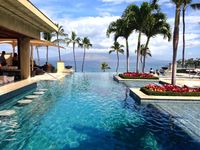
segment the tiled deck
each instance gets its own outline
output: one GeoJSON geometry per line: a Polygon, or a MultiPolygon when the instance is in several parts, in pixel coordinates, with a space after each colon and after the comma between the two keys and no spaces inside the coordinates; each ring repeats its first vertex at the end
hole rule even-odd
{"type": "MultiPolygon", "coordinates": [[[[193,87],[200,87],[200,79],[196,78],[177,78],[176,80],[176,84],[179,86],[188,85],[186,86],[193,87]]],[[[171,83],[171,79],[169,78],[160,78],[160,80],[162,83],[166,83],[170,84],[171,83]]]]}
{"type": "Polygon", "coordinates": [[[50,74],[38,75],[34,77],[24,80],[11,83],[1,86],[0,87],[0,100],[3,100],[8,99],[26,91],[37,86],[37,82],[43,80],[59,80],[63,78],[67,75],[69,75],[69,73],[52,73],[50,74]]]}

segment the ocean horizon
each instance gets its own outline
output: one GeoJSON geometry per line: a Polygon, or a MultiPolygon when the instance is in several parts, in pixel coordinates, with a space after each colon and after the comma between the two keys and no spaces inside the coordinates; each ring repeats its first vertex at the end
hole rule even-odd
{"type": "MultiPolygon", "coordinates": [[[[85,61],[84,70],[84,72],[102,72],[101,67],[101,63],[103,62],[97,61],[85,61]]],[[[158,60],[154,62],[148,62],[146,63],[145,72],[148,72],[152,67],[154,70],[158,69],[158,71],[161,67],[168,66],[169,62],[167,61],[160,61],[158,60]]],[[[111,69],[107,69],[106,72],[115,72],[116,70],[116,62],[107,62],[110,68],[111,69]]],[[[118,71],[121,72],[126,72],[126,64],[127,63],[123,62],[119,65],[119,67],[118,71]]],[[[83,61],[77,61],[76,63],[77,68],[77,72],[81,72],[82,62],[83,61]]],[[[65,62],[65,66],[72,66],[73,70],[74,68],[74,62],[72,61],[63,61],[65,62]]],[[[50,58],[49,63],[52,64],[56,69],[57,65],[57,61],[55,60],[51,60],[50,58]]],[[[135,63],[130,63],[130,71],[133,72],[135,71],[135,63]]],[[[45,60],[41,60],[40,63],[41,67],[44,63],[45,65],[45,60]]],[[[142,68],[142,64],[140,64],[140,69],[142,68]]]]}

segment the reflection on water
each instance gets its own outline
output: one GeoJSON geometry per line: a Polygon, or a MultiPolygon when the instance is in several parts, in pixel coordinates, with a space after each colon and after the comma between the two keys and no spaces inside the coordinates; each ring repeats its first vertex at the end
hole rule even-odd
{"type": "Polygon", "coordinates": [[[195,150],[199,149],[200,145],[197,141],[190,136],[187,132],[177,125],[176,118],[168,113],[164,112],[153,104],[144,103],[138,104],[129,96],[129,88],[112,80],[112,75],[105,73],[78,73],[67,77],[63,81],[43,82],[39,85],[39,88],[47,88],[49,89],[45,94],[28,105],[24,107],[12,106],[11,108],[16,110],[17,114],[6,120],[0,119],[0,126],[1,136],[0,149],[4,150],[17,149],[31,149],[35,150],[42,149],[48,150],[53,149],[60,149],[64,150],[73,149],[96,149],[103,150],[107,149],[132,150],[150,149],[155,150],[177,150],[175,149],[188,150],[190,149],[195,150]],[[8,139],[12,139],[12,141],[6,140],[8,139]]]}

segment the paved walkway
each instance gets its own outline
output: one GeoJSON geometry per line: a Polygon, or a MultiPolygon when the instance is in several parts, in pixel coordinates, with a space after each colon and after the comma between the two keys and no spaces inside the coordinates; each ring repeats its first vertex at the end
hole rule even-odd
{"type": "MultiPolygon", "coordinates": [[[[179,86],[187,85],[189,87],[200,87],[200,79],[192,78],[177,78],[176,80],[176,84],[179,86]]],[[[171,78],[160,78],[160,81],[167,83],[171,84],[169,83],[171,83],[171,78]]]]}
{"type": "Polygon", "coordinates": [[[58,80],[64,78],[65,76],[71,74],[69,73],[52,73],[48,74],[46,73],[42,75],[38,75],[34,77],[27,79],[11,83],[10,83],[0,86],[0,96],[11,92],[19,89],[32,84],[42,80],[58,80]]]}

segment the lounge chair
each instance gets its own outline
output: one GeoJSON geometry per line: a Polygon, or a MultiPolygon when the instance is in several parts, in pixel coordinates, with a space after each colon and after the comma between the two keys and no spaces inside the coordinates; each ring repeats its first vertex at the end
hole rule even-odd
{"type": "Polygon", "coordinates": [[[196,77],[196,76],[200,78],[200,69],[197,68],[192,71],[195,73],[192,78],[196,77]]]}

